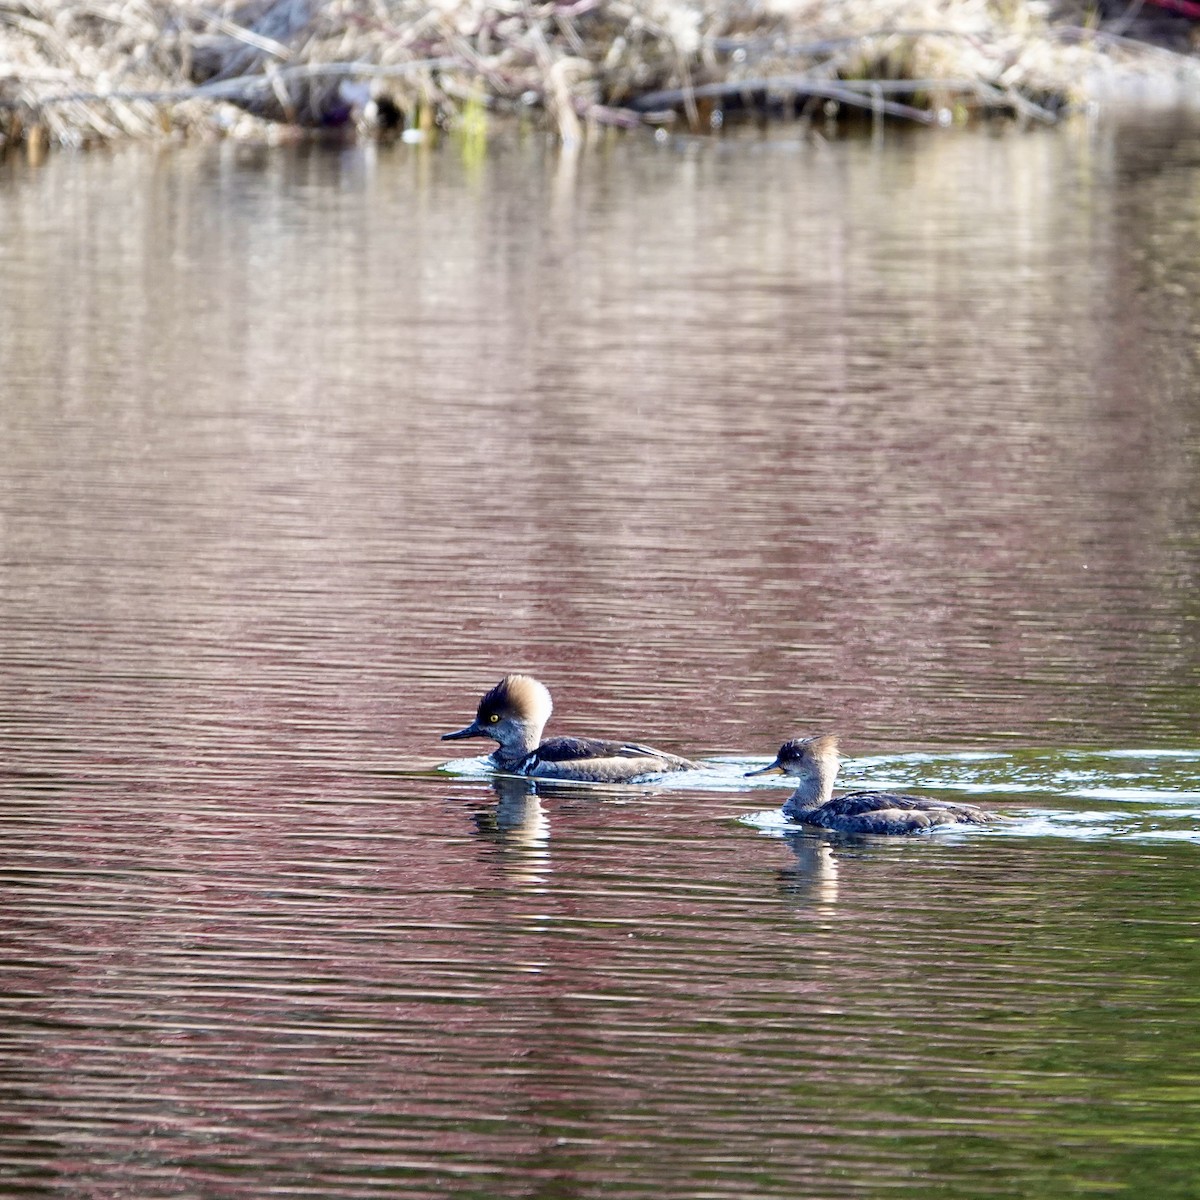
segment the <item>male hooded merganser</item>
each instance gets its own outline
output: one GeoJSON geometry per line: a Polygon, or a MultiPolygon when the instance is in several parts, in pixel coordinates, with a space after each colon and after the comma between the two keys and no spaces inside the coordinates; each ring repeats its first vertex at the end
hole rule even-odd
{"type": "Polygon", "coordinates": [[[882,791],[855,791],[833,797],[833,786],[839,768],[838,739],[833,734],[784,742],[773,764],[746,775],[778,772],[799,780],[796,789],[783,807],[783,814],[791,820],[839,832],[857,834],[907,834],[947,825],[974,825],[990,823],[990,816],[975,806],[882,791]]]}
{"type": "Polygon", "coordinates": [[[642,745],[587,738],[556,737],[540,741],[542,731],[552,712],[551,695],[545,686],[529,675],[509,674],[481,698],[474,721],[465,728],[442,736],[442,741],[484,736],[500,743],[489,759],[493,766],[508,773],[530,777],[599,782],[637,782],[659,774],[696,768],[697,763],[642,745]]]}

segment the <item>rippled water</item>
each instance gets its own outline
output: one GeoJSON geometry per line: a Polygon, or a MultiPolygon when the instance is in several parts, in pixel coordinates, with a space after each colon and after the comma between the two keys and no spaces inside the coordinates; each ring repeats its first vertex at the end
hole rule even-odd
{"type": "Polygon", "coordinates": [[[1147,126],[825,144],[793,138],[605,144],[572,161],[534,144],[502,143],[482,162],[455,149],[131,151],[0,167],[0,895],[0,1193],[155,1196],[1193,1196],[1200,1176],[1197,867],[1200,850],[1200,386],[1195,131],[1161,120],[1147,126]],[[481,691],[513,668],[533,670],[554,690],[556,732],[631,736],[707,760],[708,768],[651,788],[598,789],[498,781],[436,740],[469,720],[481,691]],[[780,821],[778,781],[742,778],[789,736],[827,729],[844,737],[844,783],[969,797],[1004,817],[990,830],[893,841],[820,838],[780,821]]]}

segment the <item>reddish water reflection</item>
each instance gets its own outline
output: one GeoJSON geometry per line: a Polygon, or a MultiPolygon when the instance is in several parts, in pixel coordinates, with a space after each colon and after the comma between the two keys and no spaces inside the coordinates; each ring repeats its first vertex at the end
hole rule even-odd
{"type": "Polygon", "coordinates": [[[611,147],[571,163],[513,147],[468,167],[449,153],[253,153],[225,147],[170,156],[56,157],[37,174],[6,168],[0,347],[7,365],[0,445],[0,879],[7,935],[0,950],[0,1190],[80,1196],[848,1196],[878,1193],[1061,1196],[1071,1187],[1149,1178],[1163,1197],[1197,1156],[1169,1082],[1194,1058],[1194,845],[997,837],[872,848],[766,838],[729,818],[767,801],[727,791],[496,796],[486,783],[434,775],[440,732],[459,726],[503,670],[533,669],[554,689],[554,731],[630,735],[690,754],[768,754],[788,734],[836,726],[852,751],[967,746],[1196,746],[1197,365],[1194,353],[1194,142],[1071,132],[1051,137],[930,137],[878,146],[765,143],[611,147]]]}

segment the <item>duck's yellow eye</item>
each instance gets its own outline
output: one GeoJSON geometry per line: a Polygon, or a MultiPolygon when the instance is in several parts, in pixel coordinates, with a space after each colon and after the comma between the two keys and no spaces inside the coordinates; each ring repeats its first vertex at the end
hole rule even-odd
{"type": "Polygon", "coordinates": [[[489,718],[489,723],[494,724],[498,722],[499,718],[498,714],[492,714],[489,718]]]}

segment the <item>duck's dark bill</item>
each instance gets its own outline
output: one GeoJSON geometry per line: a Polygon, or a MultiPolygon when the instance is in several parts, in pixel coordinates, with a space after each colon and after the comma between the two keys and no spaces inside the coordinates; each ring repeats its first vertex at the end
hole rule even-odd
{"type": "Polygon", "coordinates": [[[448,733],[441,736],[441,740],[455,740],[473,737],[486,736],[483,730],[479,727],[478,722],[475,722],[460,730],[448,733]]]}

